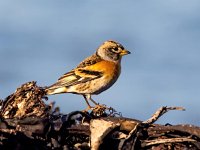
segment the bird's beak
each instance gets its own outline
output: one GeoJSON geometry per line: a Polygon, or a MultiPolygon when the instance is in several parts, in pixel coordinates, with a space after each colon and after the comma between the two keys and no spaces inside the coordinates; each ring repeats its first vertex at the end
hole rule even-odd
{"type": "Polygon", "coordinates": [[[123,49],[125,50],[122,50],[120,54],[121,56],[129,54],[131,54],[131,52],[127,50],[123,49]]]}

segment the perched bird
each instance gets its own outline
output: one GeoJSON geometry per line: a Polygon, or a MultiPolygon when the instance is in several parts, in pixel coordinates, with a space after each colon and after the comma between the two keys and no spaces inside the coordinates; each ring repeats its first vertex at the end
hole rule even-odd
{"type": "Polygon", "coordinates": [[[122,56],[129,54],[130,54],[130,52],[124,49],[124,48],[120,43],[110,40],[108,40],[101,45],[94,54],[90,56],[84,60],[74,69],[61,76],[56,83],[50,86],[45,89],[47,95],[63,93],[71,93],[83,95],[89,108],[91,108],[90,104],[89,104],[88,100],[91,100],[96,106],[97,104],[91,97],[91,95],[98,94],[106,90],[112,86],[115,83],[119,76],[121,72],[121,60],[122,56]]]}

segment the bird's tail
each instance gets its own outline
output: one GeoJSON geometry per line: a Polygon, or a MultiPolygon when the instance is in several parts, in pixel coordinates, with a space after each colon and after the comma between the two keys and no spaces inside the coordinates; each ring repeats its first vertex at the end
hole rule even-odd
{"type": "Polygon", "coordinates": [[[51,95],[56,94],[54,89],[50,89],[46,88],[45,91],[46,95],[51,95]]]}
{"type": "Polygon", "coordinates": [[[67,92],[67,87],[59,86],[57,84],[53,84],[55,85],[52,85],[46,88],[45,91],[46,95],[52,95],[56,94],[65,93],[67,92]]]}

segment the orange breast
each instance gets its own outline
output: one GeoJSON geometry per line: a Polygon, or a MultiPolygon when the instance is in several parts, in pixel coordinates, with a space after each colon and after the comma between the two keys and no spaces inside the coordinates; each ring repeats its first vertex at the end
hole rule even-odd
{"type": "Polygon", "coordinates": [[[101,61],[91,66],[89,66],[89,68],[92,67],[92,70],[101,71],[105,72],[106,73],[111,74],[118,68],[119,70],[119,64],[113,63],[115,62],[105,61],[101,61]]]}
{"type": "Polygon", "coordinates": [[[120,73],[120,65],[118,62],[117,64],[113,62],[107,61],[101,61],[91,66],[86,67],[89,69],[91,69],[96,71],[100,71],[104,72],[104,75],[108,75],[108,76],[112,75],[111,76],[117,73],[120,73]]]}

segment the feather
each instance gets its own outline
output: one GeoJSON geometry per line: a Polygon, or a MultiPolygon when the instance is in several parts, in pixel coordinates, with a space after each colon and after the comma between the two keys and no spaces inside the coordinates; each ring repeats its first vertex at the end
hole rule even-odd
{"type": "Polygon", "coordinates": [[[77,70],[73,70],[65,74],[60,78],[59,79],[56,83],[48,87],[47,89],[54,89],[64,87],[68,87],[82,83],[88,82],[89,81],[94,80],[98,78],[102,77],[103,73],[98,71],[94,71],[83,69],[75,69],[77,70]]]}

